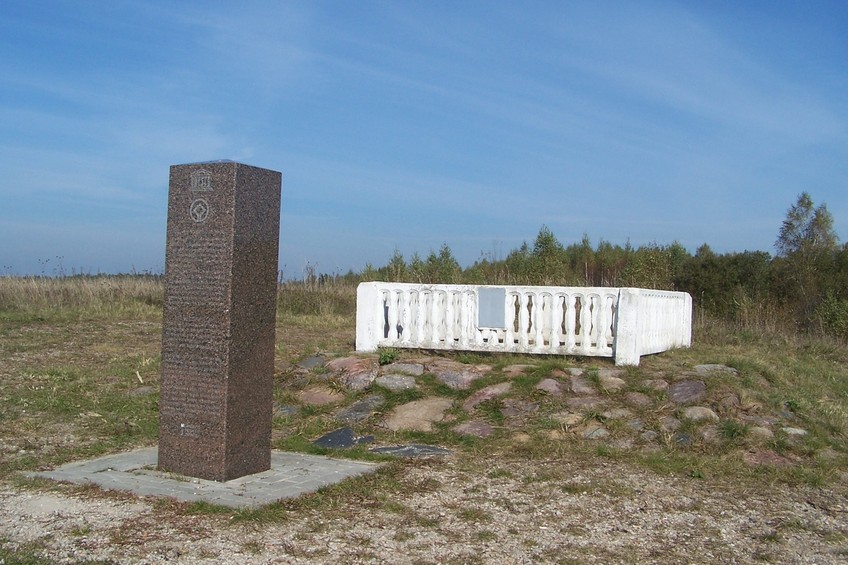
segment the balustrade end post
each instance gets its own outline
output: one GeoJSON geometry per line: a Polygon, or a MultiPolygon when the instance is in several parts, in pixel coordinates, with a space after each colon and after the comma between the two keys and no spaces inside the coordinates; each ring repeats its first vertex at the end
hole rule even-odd
{"type": "Polygon", "coordinates": [[[691,347],[692,341],[693,306],[692,298],[689,293],[684,293],[684,326],[683,330],[684,340],[684,347],[691,347]]]}
{"type": "Polygon", "coordinates": [[[383,310],[378,303],[378,297],[377,284],[373,282],[363,282],[358,285],[357,289],[356,312],[356,350],[364,352],[376,351],[378,347],[378,339],[382,337],[381,333],[383,329],[383,310]]]}
{"type": "Polygon", "coordinates": [[[639,337],[641,329],[639,316],[640,296],[640,289],[622,288],[619,292],[616,319],[616,333],[614,343],[613,352],[616,366],[627,365],[638,366],[640,359],[639,337]]]}

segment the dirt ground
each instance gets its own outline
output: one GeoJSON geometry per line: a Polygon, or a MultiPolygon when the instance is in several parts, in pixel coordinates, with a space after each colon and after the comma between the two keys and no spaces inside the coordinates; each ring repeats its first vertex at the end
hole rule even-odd
{"type": "Polygon", "coordinates": [[[53,563],[97,561],[124,563],[712,563],[844,563],[848,558],[848,504],[844,476],[839,486],[822,489],[777,485],[754,492],[729,483],[659,476],[618,461],[599,459],[591,461],[501,459],[481,474],[477,465],[462,455],[441,459],[408,461],[394,477],[402,484],[387,496],[369,488],[361,498],[351,493],[310,508],[304,504],[272,522],[233,519],[233,514],[191,514],[182,505],[63,487],[58,491],[24,490],[5,485],[0,492],[0,535],[7,547],[36,548],[53,563]]]}

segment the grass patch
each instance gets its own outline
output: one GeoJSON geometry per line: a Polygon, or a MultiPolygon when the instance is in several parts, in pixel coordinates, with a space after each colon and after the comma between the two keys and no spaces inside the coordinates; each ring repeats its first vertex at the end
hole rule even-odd
{"type": "Polygon", "coordinates": [[[491,514],[487,511],[477,508],[466,508],[459,511],[457,515],[463,521],[471,523],[481,523],[490,522],[492,518],[491,514]]]}
{"type": "Polygon", "coordinates": [[[4,565],[50,565],[54,562],[52,560],[42,556],[45,547],[43,543],[37,541],[24,544],[14,544],[9,540],[5,538],[0,538],[0,562],[4,565]]]}

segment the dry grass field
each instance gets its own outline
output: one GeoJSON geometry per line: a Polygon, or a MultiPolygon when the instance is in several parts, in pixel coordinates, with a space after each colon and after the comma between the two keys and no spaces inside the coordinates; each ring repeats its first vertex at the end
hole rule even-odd
{"type": "Polygon", "coordinates": [[[430,369],[416,379],[415,389],[396,391],[375,385],[356,391],[324,366],[303,370],[296,363],[318,353],[329,359],[352,355],[354,340],[354,287],[288,285],[280,289],[277,325],[275,404],[274,448],[384,461],[381,472],[250,512],[150,499],[24,478],[20,472],[157,443],[162,281],[154,277],[70,277],[62,279],[1,277],[0,282],[0,542],[0,563],[428,563],[840,563],[848,559],[848,347],[825,338],[779,334],[698,321],[693,348],[643,358],[642,366],[617,373],[622,389],[604,388],[603,374],[614,368],[608,360],[468,355],[436,356],[428,352],[383,351],[372,360],[419,362],[429,367],[447,363],[488,369],[467,391],[446,387],[430,369]],[[374,446],[419,442],[452,450],[447,458],[397,459],[372,454],[365,445],[336,451],[314,447],[312,440],[339,427],[338,410],[377,393],[383,398],[379,410],[353,425],[357,435],[374,435],[374,446]],[[665,391],[647,386],[660,380],[672,385],[703,364],[719,364],[735,370],[707,377],[704,404],[715,412],[718,422],[687,421],[665,391]],[[430,397],[449,398],[452,408],[430,431],[391,431],[384,422],[396,407],[430,397]],[[557,398],[536,388],[546,378],[568,385],[568,371],[578,369],[605,404],[603,409],[573,410],[570,393],[557,398]],[[317,386],[339,393],[336,402],[324,405],[307,404],[300,393],[317,386]],[[466,408],[474,394],[508,380],[509,394],[466,408]],[[483,438],[456,432],[459,425],[474,421],[486,422],[494,432],[483,438]],[[587,432],[600,426],[607,432],[602,438],[587,432]]]}

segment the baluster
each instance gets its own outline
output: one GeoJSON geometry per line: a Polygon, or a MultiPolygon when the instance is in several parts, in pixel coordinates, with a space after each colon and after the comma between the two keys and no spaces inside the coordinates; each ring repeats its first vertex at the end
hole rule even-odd
{"type": "Polygon", "coordinates": [[[562,335],[563,312],[564,300],[565,297],[561,294],[556,294],[551,297],[551,326],[550,343],[552,351],[556,351],[561,347],[562,335]]]}
{"type": "Polygon", "coordinates": [[[543,293],[533,293],[533,322],[532,327],[534,335],[534,348],[537,352],[543,350],[544,346],[544,337],[545,315],[546,312],[544,303],[545,299],[543,293]]]}
{"type": "Polygon", "coordinates": [[[444,294],[445,302],[444,316],[445,324],[445,334],[444,338],[446,347],[453,347],[455,322],[454,319],[455,312],[454,305],[454,297],[452,292],[448,291],[444,294]]]}
{"type": "Polygon", "coordinates": [[[388,298],[388,338],[390,342],[396,342],[398,338],[398,333],[397,329],[398,321],[398,306],[397,302],[398,298],[398,293],[395,291],[390,291],[388,298]]]}
{"type": "Polygon", "coordinates": [[[583,295],[582,299],[581,316],[580,314],[581,327],[580,331],[581,335],[581,351],[583,354],[587,354],[591,348],[592,336],[592,307],[591,309],[592,303],[591,296],[583,295]]]}
{"type": "Polygon", "coordinates": [[[479,318],[478,305],[479,303],[477,291],[470,291],[467,294],[468,308],[469,316],[467,321],[470,338],[470,342],[479,348],[491,346],[491,339],[486,344],[486,338],[490,336],[489,330],[482,330],[478,328],[477,321],[479,318]]]}
{"type": "Polygon", "coordinates": [[[566,352],[571,353],[574,351],[576,344],[576,306],[578,298],[576,294],[567,294],[564,298],[566,308],[565,315],[565,344],[566,352]]]}
{"type": "Polygon", "coordinates": [[[418,330],[417,337],[417,344],[422,345],[427,344],[432,342],[432,330],[430,304],[430,292],[423,290],[419,290],[418,295],[418,303],[417,326],[418,330]]]}
{"type": "Polygon", "coordinates": [[[418,332],[418,316],[419,312],[418,307],[418,296],[419,294],[417,289],[411,289],[408,291],[409,299],[409,312],[408,329],[405,325],[405,332],[408,336],[408,342],[413,345],[419,344],[420,340],[418,332]]]}
{"type": "Polygon", "coordinates": [[[477,337],[473,331],[473,324],[472,320],[476,319],[473,305],[475,302],[473,299],[473,293],[465,291],[460,294],[461,304],[460,315],[460,345],[464,348],[475,345],[477,341],[477,337]]]}
{"type": "Polygon", "coordinates": [[[607,319],[605,327],[604,325],[605,346],[608,350],[612,347],[613,341],[613,329],[615,312],[614,311],[616,301],[616,297],[611,294],[607,294],[605,307],[607,314],[607,319]]]}
{"type": "Polygon", "coordinates": [[[593,312],[595,321],[593,325],[595,330],[596,351],[601,352],[606,348],[606,310],[605,297],[599,294],[592,297],[595,304],[595,307],[593,312]]]}
{"type": "Polygon", "coordinates": [[[543,334],[543,346],[549,351],[555,347],[553,339],[554,332],[553,329],[554,317],[555,319],[554,307],[556,300],[555,296],[550,293],[545,293],[543,297],[543,322],[542,326],[543,334]]]}
{"type": "Polygon", "coordinates": [[[512,292],[506,292],[505,314],[506,328],[504,338],[504,351],[513,351],[516,338],[515,337],[515,325],[516,315],[515,308],[516,294],[512,292]]]}
{"type": "Polygon", "coordinates": [[[529,305],[530,299],[528,291],[522,291],[519,296],[520,305],[519,316],[519,334],[518,336],[520,348],[525,349],[529,346],[529,325],[530,321],[529,316],[529,305]]]}
{"type": "Polygon", "coordinates": [[[445,291],[437,291],[437,314],[436,318],[437,338],[436,345],[441,347],[443,343],[447,341],[447,316],[448,296],[445,291]]]}
{"type": "Polygon", "coordinates": [[[463,293],[460,291],[453,293],[454,303],[454,318],[455,322],[454,339],[457,345],[463,344],[462,343],[464,331],[463,324],[464,317],[463,304],[463,293]]]}
{"type": "Polygon", "coordinates": [[[401,290],[398,295],[399,311],[399,336],[401,344],[407,344],[411,341],[410,330],[410,308],[409,304],[410,300],[410,294],[408,290],[401,290]]]}
{"type": "Polygon", "coordinates": [[[389,304],[389,292],[382,289],[379,293],[379,304],[381,305],[382,309],[380,313],[380,317],[382,324],[382,331],[380,335],[380,340],[389,339],[389,322],[388,318],[389,304]]]}

